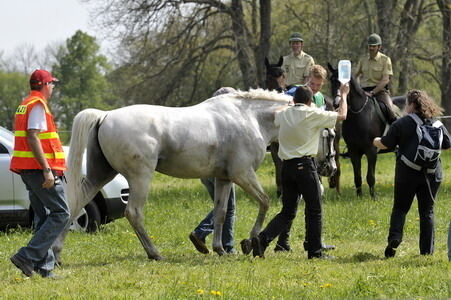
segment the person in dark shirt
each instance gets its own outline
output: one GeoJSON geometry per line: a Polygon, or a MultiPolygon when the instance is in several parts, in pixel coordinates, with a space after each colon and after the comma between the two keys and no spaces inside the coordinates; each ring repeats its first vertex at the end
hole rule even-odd
{"type": "MultiPolygon", "coordinates": [[[[391,215],[388,239],[388,244],[385,250],[385,258],[394,257],[396,253],[396,249],[402,241],[405,219],[413,201],[415,195],[418,200],[418,207],[420,219],[420,238],[419,242],[420,250],[420,254],[424,255],[433,254],[434,248],[434,203],[442,178],[442,170],[440,161],[439,161],[434,173],[426,173],[422,171],[418,171],[408,166],[401,160],[401,156],[406,153],[412,139],[417,139],[417,123],[409,116],[404,116],[393,123],[385,136],[375,138],[372,144],[381,149],[393,149],[398,145],[397,157],[395,171],[394,202],[391,215]]],[[[443,109],[436,104],[424,91],[418,90],[410,90],[407,95],[407,101],[406,112],[410,114],[415,114],[424,122],[442,114],[443,109]]],[[[442,150],[451,148],[450,136],[446,129],[442,124],[441,128],[443,132],[442,150]]]]}

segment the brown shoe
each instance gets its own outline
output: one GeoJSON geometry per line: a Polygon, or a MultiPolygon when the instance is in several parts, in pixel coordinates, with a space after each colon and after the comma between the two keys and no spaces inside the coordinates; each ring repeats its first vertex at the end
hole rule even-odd
{"type": "Polygon", "coordinates": [[[195,247],[198,251],[204,254],[208,254],[210,252],[205,244],[205,241],[198,237],[195,233],[196,232],[191,232],[189,236],[189,238],[195,247]]]}

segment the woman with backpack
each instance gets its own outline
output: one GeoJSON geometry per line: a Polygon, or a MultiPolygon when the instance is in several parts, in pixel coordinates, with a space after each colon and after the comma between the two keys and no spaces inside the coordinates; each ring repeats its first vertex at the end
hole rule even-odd
{"type": "Polygon", "coordinates": [[[424,255],[433,254],[434,248],[434,203],[443,175],[439,156],[441,149],[447,149],[451,147],[450,137],[446,129],[440,121],[432,120],[437,116],[442,115],[443,109],[436,104],[423,90],[410,90],[407,95],[406,115],[393,123],[385,136],[374,138],[373,145],[381,149],[393,149],[398,146],[396,165],[395,170],[394,203],[391,215],[388,242],[385,252],[385,258],[395,257],[396,249],[402,241],[405,219],[413,201],[415,195],[418,200],[418,207],[420,219],[420,254],[424,255]]]}

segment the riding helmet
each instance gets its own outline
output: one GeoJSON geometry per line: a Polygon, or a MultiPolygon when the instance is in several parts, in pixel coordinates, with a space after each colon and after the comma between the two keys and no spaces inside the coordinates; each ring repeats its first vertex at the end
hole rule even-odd
{"type": "Polygon", "coordinates": [[[295,32],[290,35],[289,42],[303,42],[303,39],[300,33],[299,32],[295,32]]]}
{"type": "Polygon", "coordinates": [[[368,44],[369,46],[376,45],[381,45],[382,43],[381,37],[378,34],[374,33],[368,36],[368,44]]]}

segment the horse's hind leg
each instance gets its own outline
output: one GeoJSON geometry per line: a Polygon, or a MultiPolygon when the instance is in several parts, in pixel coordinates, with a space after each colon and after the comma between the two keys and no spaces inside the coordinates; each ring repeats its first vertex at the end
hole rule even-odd
{"type": "Polygon", "coordinates": [[[250,233],[250,239],[246,239],[241,241],[241,247],[244,254],[249,254],[251,250],[251,239],[258,236],[261,230],[267,211],[269,207],[269,198],[266,194],[261,186],[257,180],[256,173],[252,170],[251,170],[243,176],[237,178],[233,181],[242,188],[246,192],[257,200],[259,204],[259,212],[257,218],[253,227],[250,233]]]}
{"type": "Polygon", "coordinates": [[[214,209],[214,231],[213,246],[213,250],[220,255],[224,255],[225,253],[222,243],[222,232],[226,214],[227,210],[229,196],[232,186],[232,182],[228,180],[223,180],[216,178],[215,181],[215,191],[214,200],[215,204],[214,209]]]}
{"type": "MultiPolygon", "coordinates": [[[[81,192],[76,195],[78,199],[67,199],[71,210],[70,224],[77,218],[77,217],[82,208],[86,206],[95,196],[103,186],[114,178],[119,173],[113,169],[107,161],[97,144],[93,144],[88,149],[86,162],[87,174],[83,179],[81,186],[81,192]]],[[[52,246],[57,263],[61,264],[61,253],[65,238],[69,230],[67,227],[60,235],[52,246]]]]}
{"type": "Polygon", "coordinates": [[[150,183],[152,177],[152,173],[150,170],[148,174],[142,173],[126,179],[128,179],[130,187],[130,191],[129,198],[125,212],[125,216],[133,228],[147,254],[149,259],[160,260],[163,258],[153,244],[144,227],[144,213],[143,209],[146,202],[150,183]]]}
{"type": "Polygon", "coordinates": [[[369,186],[370,196],[374,199],[376,198],[375,189],[375,171],[377,159],[377,153],[376,151],[372,151],[366,154],[368,163],[367,178],[367,182],[369,186]]]}
{"type": "Polygon", "coordinates": [[[350,152],[350,156],[353,167],[354,177],[354,181],[356,189],[357,196],[360,197],[362,196],[362,185],[361,166],[361,161],[362,155],[356,153],[350,152]]]}

